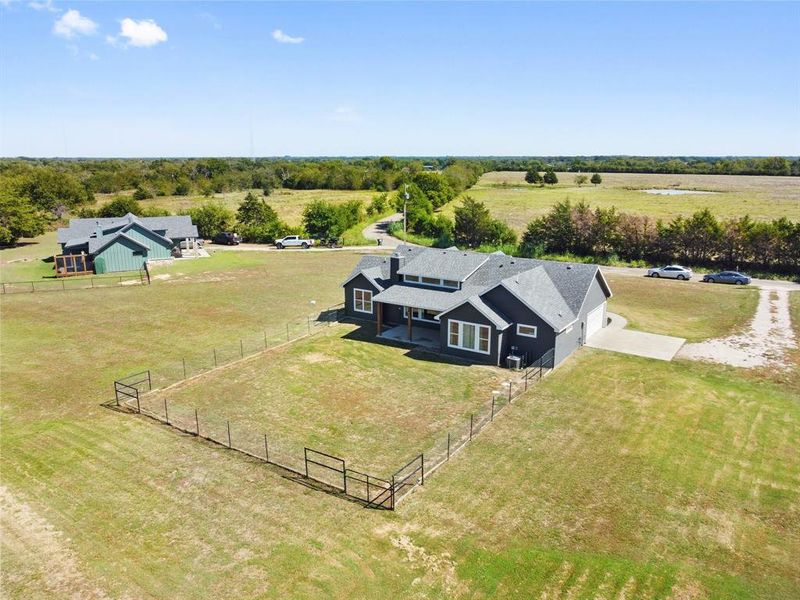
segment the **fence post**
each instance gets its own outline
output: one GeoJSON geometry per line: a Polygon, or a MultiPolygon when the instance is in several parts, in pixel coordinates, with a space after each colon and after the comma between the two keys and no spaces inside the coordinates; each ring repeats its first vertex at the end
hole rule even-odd
{"type": "Polygon", "coordinates": [[[168,406],[167,398],[165,396],[164,400],[165,416],[166,423],[169,425],[168,406]]]}
{"type": "Polygon", "coordinates": [[[244,357],[243,350],[243,339],[240,339],[240,355],[242,359],[244,357]]]}
{"type": "Polygon", "coordinates": [[[524,388],[526,392],[528,388],[528,370],[524,371],[524,388]]]}
{"type": "Polygon", "coordinates": [[[470,430],[469,439],[471,442],[473,435],[473,419],[474,415],[472,414],[470,414],[470,430]]]}
{"type": "Polygon", "coordinates": [[[138,413],[141,414],[141,409],[140,405],[139,392],[137,388],[136,390],[137,410],[138,413]]]}
{"type": "Polygon", "coordinates": [[[31,293],[33,293],[35,292],[35,288],[34,283],[35,282],[31,281],[31,293]]]}
{"type": "Polygon", "coordinates": [[[2,293],[5,294],[6,292],[6,290],[5,283],[2,283],[2,293]]]}
{"type": "Polygon", "coordinates": [[[346,463],[343,462],[343,472],[342,470],[343,478],[343,488],[344,494],[347,494],[347,476],[346,471],[347,471],[346,467],[346,463]]]}
{"type": "Polygon", "coordinates": [[[395,493],[396,489],[395,484],[395,475],[392,475],[391,487],[390,488],[391,510],[394,510],[395,506],[395,493]]]}
{"type": "Polygon", "coordinates": [[[287,321],[286,326],[286,338],[288,342],[290,338],[289,326],[289,324],[287,321]]]}
{"type": "Polygon", "coordinates": [[[226,421],[227,427],[228,440],[229,444],[229,448],[232,448],[231,436],[230,423],[229,421],[226,421]]]}
{"type": "Polygon", "coordinates": [[[369,504],[370,500],[370,487],[369,474],[366,475],[367,496],[367,501],[369,504]]]}
{"type": "Polygon", "coordinates": [[[448,462],[450,458],[450,447],[451,437],[450,432],[448,432],[447,437],[447,458],[448,462]]]}
{"type": "Polygon", "coordinates": [[[265,458],[266,462],[270,463],[269,462],[269,456],[268,443],[267,436],[268,435],[264,434],[265,458]]]}
{"type": "Polygon", "coordinates": [[[194,413],[195,411],[196,429],[196,434],[199,438],[200,435],[199,422],[198,412],[196,408],[195,407],[194,413]]]}
{"type": "Polygon", "coordinates": [[[152,383],[151,376],[151,372],[148,368],[147,372],[148,378],[148,390],[151,391],[152,391],[152,383]]]}
{"type": "Polygon", "coordinates": [[[508,400],[510,404],[512,400],[512,383],[510,379],[508,381],[508,390],[509,388],[508,396],[508,400]]]}
{"type": "Polygon", "coordinates": [[[424,453],[423,452],[420,456],[421,462],[421,485],[424,485],[425,481],[424,457],[424,453]]]}
{"type": "Polygon", "coordinates": [[[493,392],[492,397],[491,414],[490,421],[493,421],[493,417],[495,412],[495,395],[493,392]]]}
{"type": "Polygon", "coordinates": [[[186,379],[187,377],[186,362],[185,357],[182,358],[183,368],[183,378],[186,379]]]}
{"type": "Polygon", "coordinates": [[[305,475],[307,479],[309,477],[308,470],[307,448],[304,448],[304,455],[305,471],[305,475]]]}
{"type": "Polygon", "coordinates": [[[65,281],[62,277],[62,291],[65,291],[65,281]]]}
{"type": "Polygon", "coordinates": [[[217,365],[217,357],[216,350],[214,347],[213,351],[214,357],[214,366],[216,369],[217,365]]]}

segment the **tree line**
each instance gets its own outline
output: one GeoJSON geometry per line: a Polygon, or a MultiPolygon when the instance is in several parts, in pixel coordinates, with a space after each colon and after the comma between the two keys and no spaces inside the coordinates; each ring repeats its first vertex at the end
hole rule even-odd
{"type": "Polygon", "coordinates": [[[614,208],[592,208],[584,202],[573,204],[567,200],[556,204],[547,214],[530,222],[522,238],[519,248],[520,255],[534,257],[549,254],[565,254],[596,259],[601,262],[617,259],[634,262],[663,263],[676,261],[691,266],[760,271],[797,276],[800,272],[800,222],[793,222],[784,217],[770,221],[754,221],[748,216],[719,220],[706,208],[687,217],[678,216],[669,221],[655,220],[649,216],[621,213],[614,208]]]}

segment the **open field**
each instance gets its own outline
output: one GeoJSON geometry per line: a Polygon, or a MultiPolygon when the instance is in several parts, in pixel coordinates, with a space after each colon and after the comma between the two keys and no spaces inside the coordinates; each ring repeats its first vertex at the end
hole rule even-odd
{"type": "MultiPolygon", "coordinates": [[[[584,349],[500,414],[496,421],[394,512],[372,511],[294,483],[259,463],[141,418],[103,409],[98,404],[111,396],[111,381],[119,375],[178,359],[188,349],[207,349],[268,325],[307,315],[309,298],[321,305],[341,302],[340,282],[358,260],[357,253],[230,253],[162,271],[172,277],[148,287],[0,297],[2,468],[0,507],[3,594],[10,598],[116,597],[227,598],[258,597],[465,597],[792,598],[800,587],[800,512],[800,455],[800,407],[792,381],[684,361],[665,363],[584,349]]],[[[642,325],[663,319],[659,303],[649,315],[650,289],[613,280],[618,312],[635,307],[642,325]]],[[[698,311],[726,301],[730,288],[690,286],[713,295],[698,301],[698,311]]],[[[798,294],[793,294],[794,327],[800,332],[798,294]]],[[[301,390],[313,384],[295,379],[301,390]]]]}
{"type": "MultiPolygon", "coordinates": [[[[196,408],[202,414],[213,414],[249,431],[269,435],[274,450],[302,457],[302,447],[307,446],[345,458],[351,467],[383,477],[389,475],[429,446],[449,428],[463,423],[476,408],[484,406],[494,390],[500,388],[508,373],[496,368],[468,365],[423,352],[375,341],[375,328],[371,325],[340,324],[313,336],[193,379],[147,397],[146,405],[160,412],[165,397],[173,404],[196,408]]],[[[263,447],[260,435],[254,450],[260,454],[263,447]]]]}
{"type": "MultiPolygon", "coordinates": [[[[334,203],[341,203],[351,200],[362,200],[366,206],[378,192],[371,190],[301,190],[275,189],[270,196],[264,197],[261,189],[251,190],[255,195],[264,199],[278,214],[280,218],[290,225],[295,226],[302,224],[302,213],[305,206],[313,200],[322,200],[334,203]]],[[[154,207],[167,210],[174,214],[184,211],[210,201],[219,202],[235,212],[248,192],[243,191],[213,194],[210,198],[201,195],[179,196],[166,196],[140,201],[144,207],[154,207]]],[[[106,204],[116,194],[97,194],[95,208],[106,204]]],[[[132,194],[131,190],[125,194],[132,194]]]]}
{"type": "MultiPolygon", "coordinates": [[[[556,203],[568,199],[575,203],[585,201],[592,207],[616,207],[619,211],[645,215],[667,220],[679,215],[688,215],[707,207],[719,218],[737,217],[746,214],[757,220],[769,220],[783,216],[800,221],[800,177],[771,177],[712,175],[602,174],[604,182],[597,186],[586,184],[580,187],[574,184],[575,173],[558,173],[559,185],[542,187],[526,184],[523,172],[491,172],[485,174],[476,185],[465,193],[486,203],[492,215],[504,221],[521,233],[532,219],[545,213],[556,203]],[[719,192],[714,194],[666,196],[649,194],[642,191],[651,188],[669,188],[719,192]]],[[[452,215],[458,199],[444,207],[444,213],[452,215]]]]}
{"type": "Polygon", "coordinates": [[[757,289],[737,286],[708,285],[607,273],[606,277],[614,293],[608,305],[609,311],[618,313],[628,319],[628,328],[685,338],[690,342],[726,336],[745,326],[753,316],[758,300],[757,289]]]}

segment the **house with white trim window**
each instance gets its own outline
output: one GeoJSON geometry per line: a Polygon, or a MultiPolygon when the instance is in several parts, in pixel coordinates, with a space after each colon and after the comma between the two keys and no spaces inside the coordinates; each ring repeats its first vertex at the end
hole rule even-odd
{"type": "Polygon", "coordinates": [[[476,362],[506,366],[510,357],[520,357],[523,364],[531,364],[552,349],[554,366],[561,362],[606,324],[606,304],[612,293],[598,266],[592,265],[511,257],[500,252],[489,254],[460,250],[456,248],[438,249],[402,245],[390,256],[364,256],[343,284],[346,315],[375,322],[378,337],[420,345],[476,362]]]}

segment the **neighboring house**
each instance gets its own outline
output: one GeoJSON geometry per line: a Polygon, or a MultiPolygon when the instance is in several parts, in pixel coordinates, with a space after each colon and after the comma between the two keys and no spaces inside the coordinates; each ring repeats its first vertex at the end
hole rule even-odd
{"type": "Polygon", "coordinates": [[[58,228],[58,240],[64,255],[86,255],[90,266],[98,273],[138,270],[147,261],[171,258],[172,249],[183,240],[194,240],[199,237],[197,229],[189,216],[141,217],[129,213],[121,218],[70,219],[69,228],[58,228]]]}
{"type": "Polygon", "coordinates": [[[379,336],[424,345],[477,362],[505,366],[509,355],[519,356],[529,365],[550,350],[554,351],[554,364],[558,364],[606,324],[606,302],[612,293],[598,266],[510,257],[500,252],[489,254],[458,250],[454,247],[443,249],[399,246],[391,256],[364,256],[344,283],[346,314],[351,317],[376,321],[379,336]]]}

